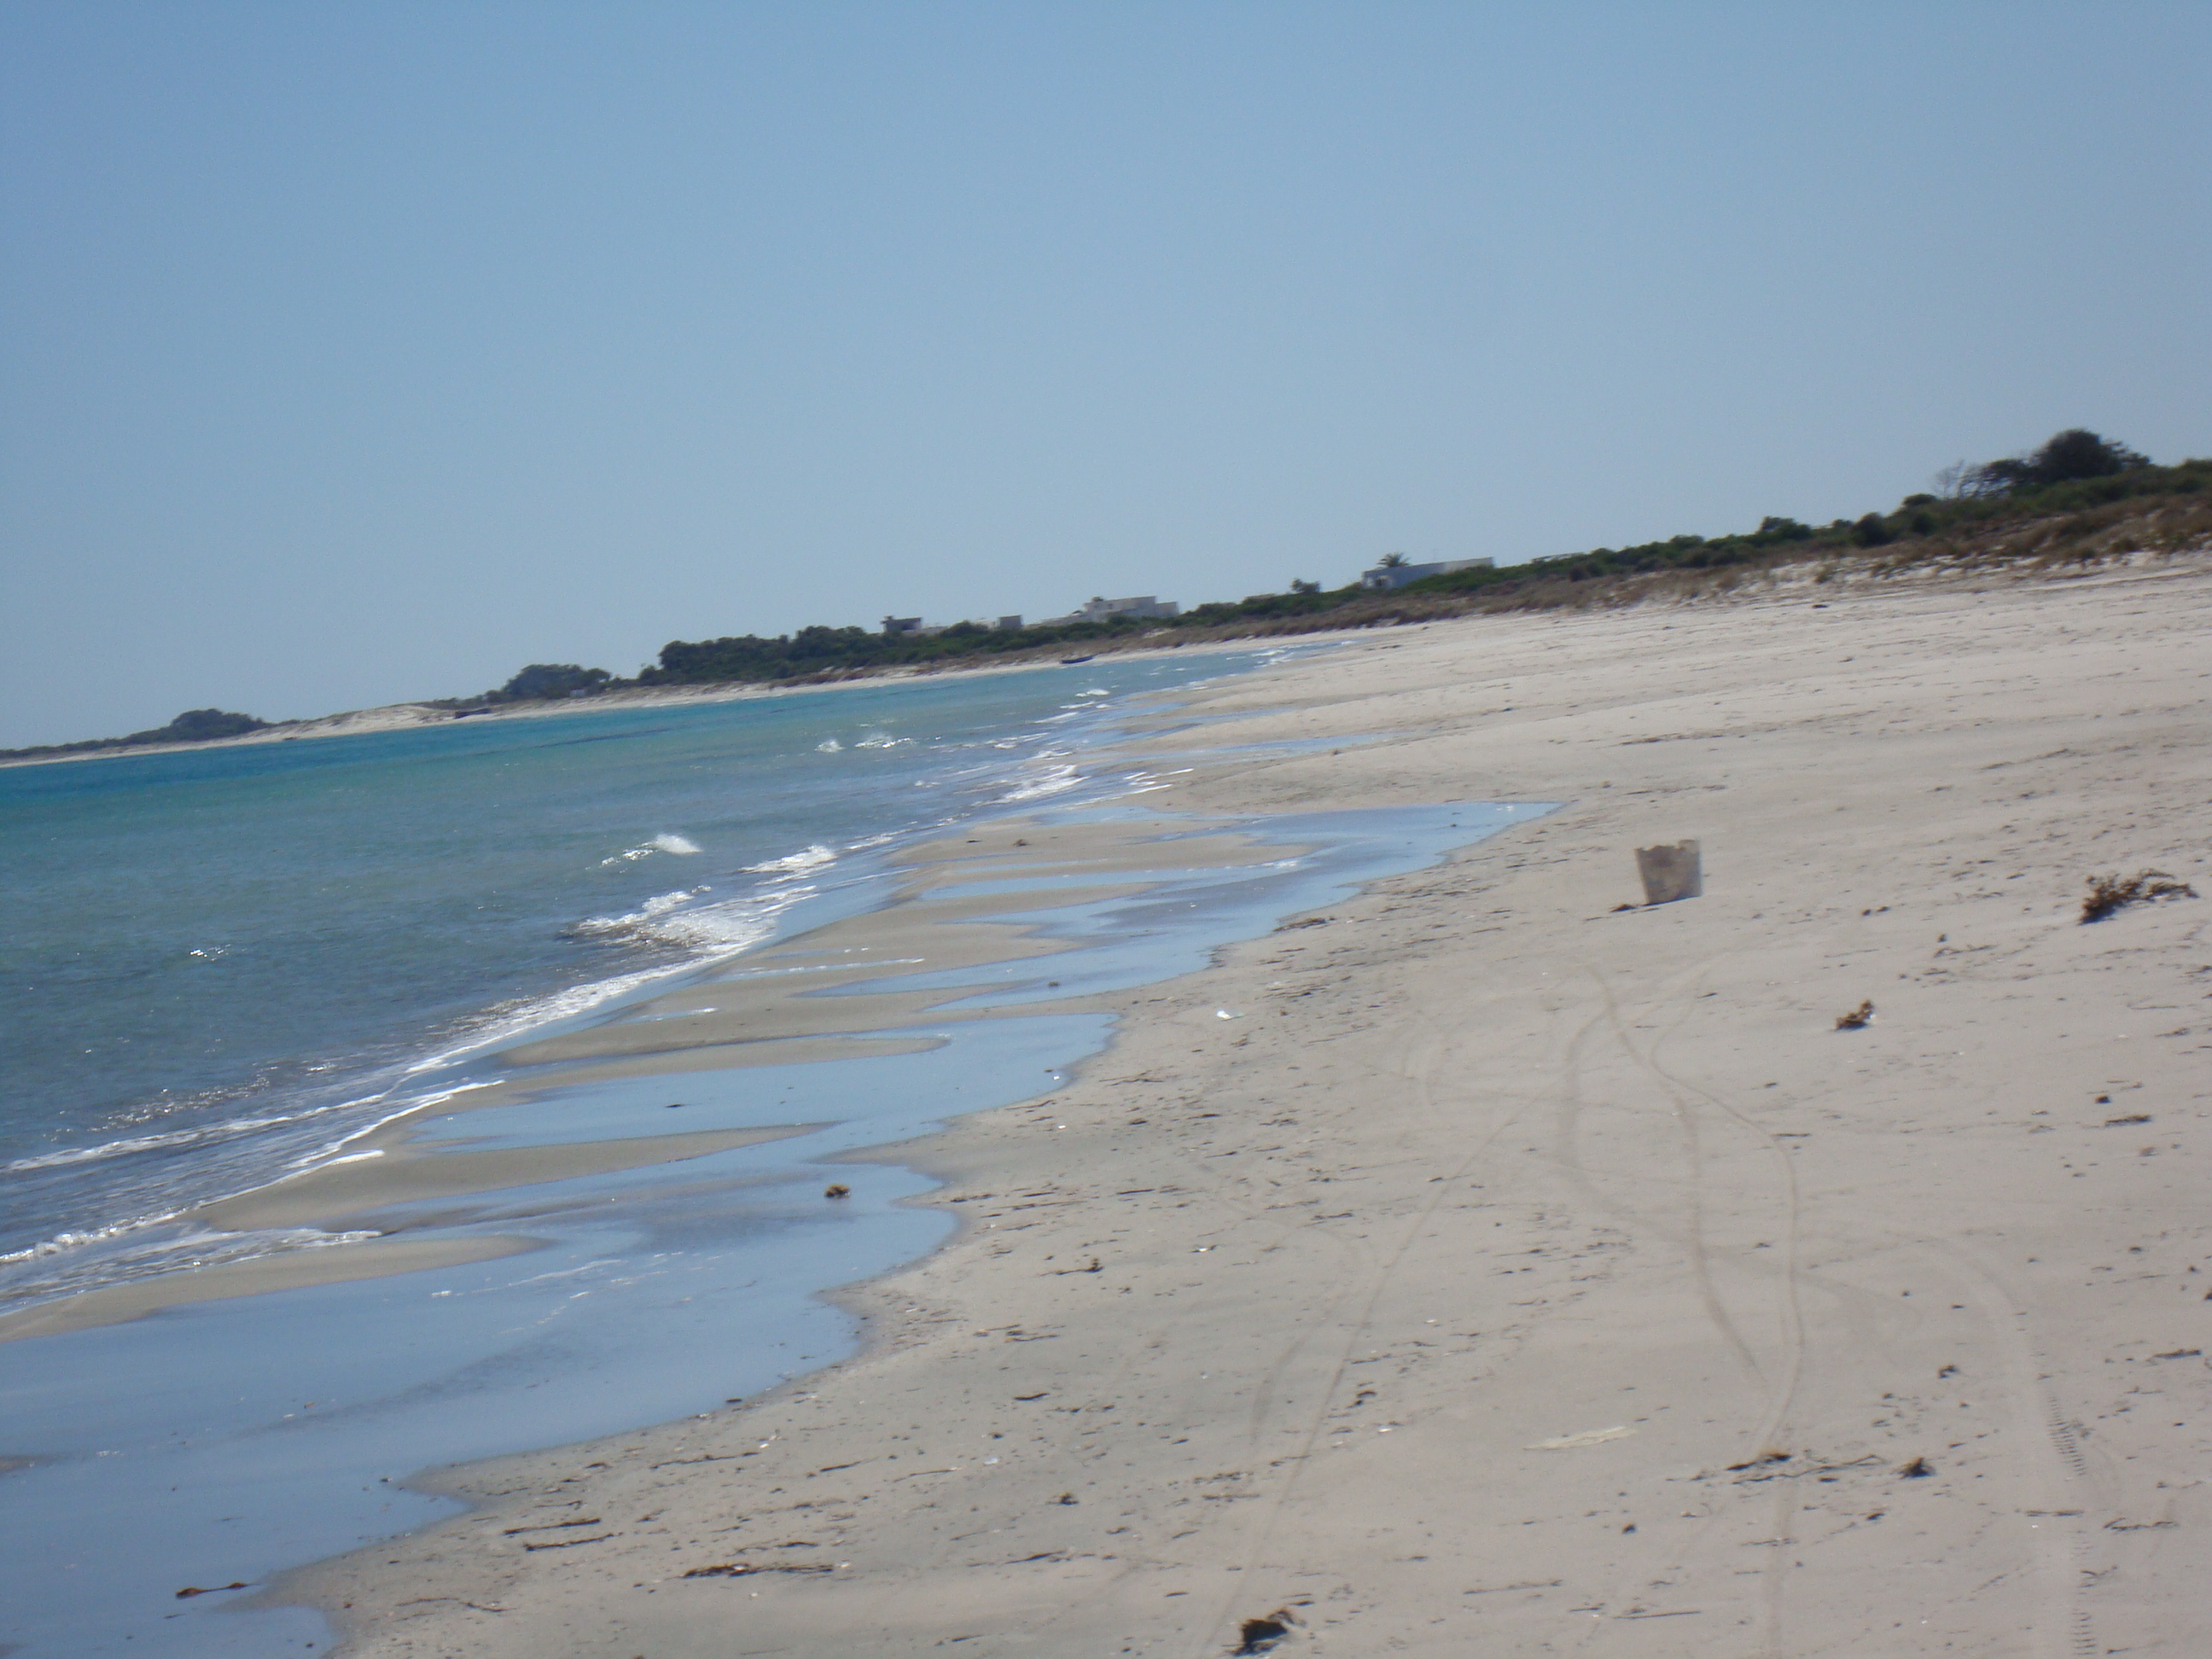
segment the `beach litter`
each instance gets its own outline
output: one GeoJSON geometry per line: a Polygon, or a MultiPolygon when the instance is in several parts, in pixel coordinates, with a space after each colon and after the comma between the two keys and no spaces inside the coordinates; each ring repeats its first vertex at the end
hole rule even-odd
{"type": "Polygon", "coordinates": [[[2129,905],[2166,898],[2194,898],[2199,896],[2189,884],[2173,878],[2166,872],[2146,869],[2124,880],[2117,872],[2086,878],[2090,890],[2083,901],[2081,921],[2085,924],[2101,921],[2129,905]]]}
{"type": "Polygon", "coordinates": [[[1269,1615],[1242,1620],[1239,1631],[1239,1644],[1231,1651],[1237,1656],[1257,1655],[1270,1651],[1289,1636],[1291,1626],[1299,1621],[1288,1608],[1279,1608],[1269,1615]]]}
{"type": "Polygon", "coordinates": [[[174,1594],[175,1599],[187,1599],[208,1594],[250,1587],[246,1581],[234,1581],[229,1584],[208,1587],[189,1586],[179,1589],[174,1594]]]}
{"type": "Polygon", "coordinates": [[[1856,1009],[1838,1016],[1834,1028],[1838,1030],[1863,1029],[1871,1024],[1875,1016],[1875,1006],[1870,1000],[1865,1000],[1856,1009]]]}
{"type": "Polygon", "coordinates": [[[1631,1437],[1637,1431],[1632,1428],[1623,1425],[1560,1437],[1532,1443],[1523,1449],[1532,1450],[1554,1450],[1575,1449],[1631,1437]]]}
{"type": "Polygon", "coordinates": [[[1700,844],[1696,840],[1685,840],[1677,844],[1636,849],[1635,855],[1647,905],[1656,905],[1703,895],[1700,844]]]}
{"type": "Polygon", "coordinates": [[[827,1200],[843,1200],[850,1195],[850,1187],[842,1183],[833,1183],[825,1188],[823,1195],[827,1200]]]}

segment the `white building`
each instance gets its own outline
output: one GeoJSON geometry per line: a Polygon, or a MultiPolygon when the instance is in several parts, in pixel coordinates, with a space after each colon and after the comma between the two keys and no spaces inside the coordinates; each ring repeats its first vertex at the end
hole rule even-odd
{"type": "Polygon", "coordinates": [[[1384,592],[1393,591],[1417,580],[1475,568],[1494,568],[1494,560],[1487,557],[1413,564],[1379,565],[1361,574],[1358,584],[1364,588],[1384,592]]]}
{"type": "Polygon", "coordinates": [[[1094,596],[1075,612],[1041,621],[1036,626],[1062,626],[1081,622],[1103,622],[1123,617],[1139,619],[1171,619],[1180,613],[1176,603],[1161,601],[1152,595],[1113,599],[1094,596]]]}

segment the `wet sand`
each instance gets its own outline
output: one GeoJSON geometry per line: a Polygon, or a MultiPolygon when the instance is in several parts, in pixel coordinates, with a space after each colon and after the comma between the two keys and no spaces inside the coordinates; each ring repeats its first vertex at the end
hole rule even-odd
{"type": "Polygon", "coordinates": [[[536,1247],[530,1237],[478,1237],[433,1239],[383,1238],[274,1255],[106,1287],[0,1316],[0,1341],[58,1334],[125,1322],[169,1308],[453,1267],[520,1254],[536,1247]]]}
{"type": "MultiPolygon", "coordinates": [[[[986,965],[1037,963],[1024,977],[1043,977],[1042,957],[1080,951],[1084,942],[1054,932],[1039,912],[1103,902],[1146,891],[1148,873],[1244,868],[1294,854],[1296,848],[1268,846],[1238,830],[1141,818],[1103,823],[1044,823],[1025,816],[1000,820],[968,836],[920,843],[900,857],[901,883],[885,907],[811,931],[783,946],[746,955],[726,974],[708,977],[627,1007],[619,1018],[503,1049],[502,1058],[520,1066],[680,1054],[729,1043],[834,1038],[904,1030],[921,1023],[1005,1016],[1003,1011],[972,1006],[976,984],[915,989],[868,989],[865,982],[916,974],[957,976],[986,965]]],[[[1072,998],[1056,1000],[1048,1012],[1062,1013],[1089,1006],[1072,998]]]]}
{"type": "Polygon", "coordinates": [[[222,1231],[311,1226],[336,1231],[374,1223],[379,1213],[441,1200],[687,1161],[737,1147],[808,1133],[816,1125],[785,1126],[745,1130],[721,1130],[479,1151],[435,1149],[409,1138],[402,1123],[366,1138],[355,1160],[323,1168],[190,1212],[184,1219],[222,1231]]]}
{"type": "Polygon", "coordinates": [[[1799,590],[1720,605],[1474,620],[1392,631],[1328,659],[1216,687],[1201,712],[1247,718],[1139,746],[1152,762],[1195,768],[1148,805],[1218,813],[1485,799],[1568,800],[1559,813],[1227,952],[1208,970],[1115,1000],[1129,1016],[1112,1049],[1062,1089],[872,1157],[939,1171],[961,1235],[921,1265],[848,1293],[870,1339],[861,1358],[710,1418],[424,1477],[480,1504],[461,1520],[293,1577],[283,1590],[333,1610],[356,1656],[1218,1653],[1253,1644],[1343,1654],[1903,1655],[2197,1651],[2212,1629],[2199,1588],[2212,1535],[2212,1227],[2202,1204],[2212,1131],[2212,908],[2179,898],[2080,923],[2085,878],[2153,866],[2206,890],[2212,577],[2201,560],[2058,581],[1799,590]],[[1704,845],[1705,897],[1641,908],[1632,850],[1690,836],[1704,845]],[[1340,750],[1208,758],[1202,748],[1283,738],[1346,739],[1340,750]]]}
{"type": "Polygon", "coordinates": [[[452,1206],[425,1215],[419,1206],[545,1183],[682,1162],[737,1147],[805,1133],[812,1125],[720,1131],[480,1151],[438,1149],[411,1138],[410,1119],[400,1119],[362,1139],[350,1161],[331,1164],[185,1213],[179,1221],[220,1234],[272,1229],[313,1229],[332,1235],[373,1231],[387,1236],[292,1249],[238,1262],[167,1273],[0,1315],[0,1341],[79,1330],[138,1318],[166,1308],[382,1277],[495,1259],[535,1248],[529,1237],[403,1238],[390,1236],[429,1224],[450,1225],[459,1218],[452,1206]]]}

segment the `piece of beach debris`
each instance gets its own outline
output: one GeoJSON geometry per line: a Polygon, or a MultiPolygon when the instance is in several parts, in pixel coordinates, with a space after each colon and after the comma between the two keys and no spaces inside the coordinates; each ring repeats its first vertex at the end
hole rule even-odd
{"type": "Polygon", "coordinates": [[[2138,1113],[2106,1119],[2102,1127],[2119,1127],[2146,1123],[2153,1121],[2150,1114],[2138,1113]]]}
{"type": "Polygon", "coordinates": [[[1279,932],[1293,931],[1328,925],[1334,917],[1310,917],[1282,924],[1273,931],[1279,932]]]}
{"type": "Polygon", "coordinates": [[[1238,1656],[1268,1653],[1289,1637],[1291,1626],[1299,1621],[1289,1608],[1284,1607],[1261,1617],[1243,1619],[1239,1627],[1239,1644],[1231,1651],[1238,1656]]]}
{"type": "Polygon", "coordinates": [[[207,1587],[186,1586],[174,1592],[174,1599],[188,1599],[211,1593],[249,1588],[247,1581],[234,1581],[229,1584],[207,1587]]]}
{"type": "Polygon", "coordinates": [[[684,1109],[684,1103],[668,1103],[665,1109],[684,1109]]]}
{"type": "Polygon", "coordinates": [[[1558,1450],[1577,1449],[1632,1436],[1637,1431],[1626,1425],[1615,1426],[1564,1436],[1532,1443],[1523,1448],[1531,1450],[1558,1450]]]}
{"type": "Polygon", "coordinates": [[[833,1183],[825,1188],[823,1195],[828,1200],[842,1200],[850,1196],[850,1187],[842,1183],[833,1183]]]}
{"type": "Polygon", "coordinates": [[[1079,1501],[1072,1492],[1065,1492],[1051,1500],[1054,1504],[1062,1505],[1075,1505],[1079,1501]]]}
{"type": "Polygon", "coordinates": [[[1901,1478],[1916,1479],[1931,1476],[1935,1471],[1933,1467],[1924,1456],[1917,1455],[1899,1468],[1896,1472],[1901,1478]]]}
{"type": "Polygon", "coordinates": [[[827,1573],[836,1570],[832,1563],[794,1563],[782,1564],[732,1561],[691,1569],[678,1576],[685,1579],[720,1577],[738,1577],[765,1573],[798,1574],[801,1575],[827,1573]]]}
{"type": "Polygon", "coordinates": [[[2081,921],[2084,925],[2100,921],[2129,905],[2166,898],[2198,897],[2193,887],[2160,871],[2146,869],[2124,879],[2117,873],[2086,878],[2089,891],[2083,900],[2081,921]]]}
{"type": "Polygon", "coordinates": [[[1838,1016],[1834,1028],[1838,1030],[1863,1029],[1871,1024],[1875,1016],[1875,1005],[1869,1000],[1865,1000],[1856,1009],[1838,1016]]]}
{"type": "Polygon", "coordinates": [[[1725,1466],[1728,1472],[1736,1472],[1772,1463],[1790,1462],[1794,1455],[1787,1451],[1770,1447],[1760,1451],[1744,1462],[1734,1465],[1725,1466]]]}
{"type": "Polygon", "coordinates": [[[1686,840],[1674,845],[1636,849],[1635,855],[1647,905],[1656,905],[1703,895],[1700,845],[1696,840],[1686,840]]]}

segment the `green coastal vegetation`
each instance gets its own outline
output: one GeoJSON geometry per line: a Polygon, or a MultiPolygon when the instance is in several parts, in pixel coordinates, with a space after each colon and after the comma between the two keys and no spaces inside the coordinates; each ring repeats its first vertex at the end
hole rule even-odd
{"type": "MultiPolygon", "coordinates": [[[[1944,469],[1933,492],[1910,494],[1894,508],[1815,526],[1787,517],[1766,516],[1755,530],[1711,537],[1692,535],[1437,574],[1388,591],[1291,579],[1285,591],[1196,605],[1171,618],[1118,617],[1009,629],[969,621],[925,635],[814,624],[774,638],[750,635],[670,643],[632,679],[574,664],[529,664],[499,687],[474,696],[426,702],[460,720],[507,708],[648,687],[817,684],[882,672],[1053,660],[1056,656],[1389,624],[1480,612],[1597,606],[1727,593],[1781,568],[1812,565],[1820,583],[1856,573],[1885,578],[1931,567],[2088,565],[2107,558],[2212,544],[2212,459],[2164,465],[2088,430],[2070,428],[2027,454],[1944,469]]],[[[211,708],[185,711],[165,726],[124,737],[0,751],[0,760],[28,759],[232,737],[271,728],[256,717],[211,708]]]]}
{"type": "Polygon", "coordinates": [[[269,729],[272,724],[250,715],[211,708],[183,711],[165,726],[123,736],[13,750],[0,750],[0,759],[27,759],[162,744],[211,741],[269,729]]]}
{"type": "Polygon", "coordinates": [[[1685,594],[1735,586],[1753,571],[1808,560],[1899,571],[1910,564],[1945,557],[2105,556],[2154,545],[2179,546],[2212,532],[2212,460],[2189,460],[2167,467],[2086,429],[2069,429],[2027,455],[1950,467],[1936,480],[1942,493],[1913,494],[1892,510],[1816,526],[1770,515],[1753,531],[1710,538],[1693,535],[1431,576],[1387,592],[1292,580],[1286,591],[1197,605],[1172,618],[1121,617],[1007,630],[966,622],[924,637],[817,625],[773,638],[749,635],[670,643],[635,679],[610,686],[817,682],[890,668],[933,668],[1042,658],[1071,648],[1086,652],[1335,629],[1485,611],[1622,602],[1668,586],[1685,594]],[[2195,507],[2161,523],[2148,523],[2178,501],[2195,507]]]}

